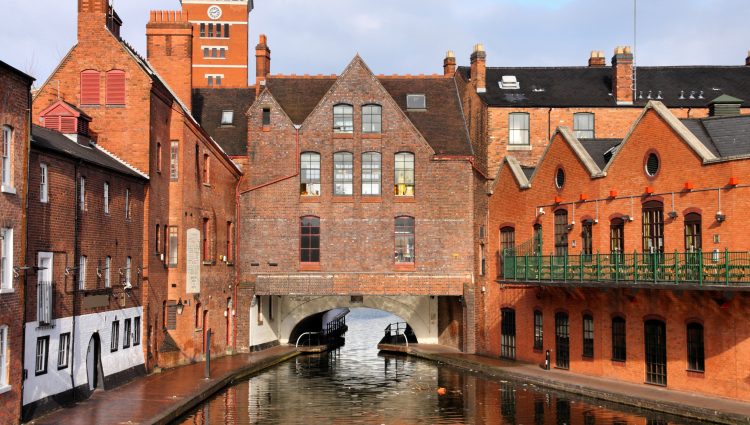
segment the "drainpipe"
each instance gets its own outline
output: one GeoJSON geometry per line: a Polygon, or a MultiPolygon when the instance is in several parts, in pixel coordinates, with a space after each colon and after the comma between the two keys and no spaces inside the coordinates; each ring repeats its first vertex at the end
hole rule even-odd
{"type": "Polygon", "coordinates": [[[73,395],[73,402],[76,403],[75,378],[74,374],[75,366],[76,330],[77,305],[76,298],[78,294],[78,283],[81,271],[76,262],[80,261],[79,233],[80,219],[80,212],[79,197],[80,185],[79,167],[81,163],[80,159],[74,168],[74,209],[75,213],[74,222],[74,268],[76,271],[73,286],[72,330],[71,335],[71,363],[70,368],[71,388],[73,395]]]}
{"type": "MultiPolygon", "coordinates": [[[[26,160],[23,165],[26,177],[25,182],[25,197],[26,203],[21,206],[23,214],[21,223],[25,230],[24,239],[22,245],[25,248],[22,250],[23,260],[23,264],[27,264],[26,259],[28,248],[29,233],[28,224],[28,216],[30,169],[31,132],[32,124],[32,102],[31,87],[29,87],[27,101],[27,129],[25,137],[26,147],[26,160]]],[[[22,366],[21,371],[21,394],[20,401],[21,409],[20,411],[23,415],[23,395],[25,384],[27,370],[25,367],[25,360],[26,334],[25,329],[27,306],[28,271],[24,271],[23,286],[24,290],[22,299],[23,313],[22,327],[21,362],[22,366]]]]}
{"type": "Polygon", "coordinates": [[[552,135],[551,132],[551,114],[552,108],[548,108],[548,131],[547,140],[549,140],[552,135]]]}

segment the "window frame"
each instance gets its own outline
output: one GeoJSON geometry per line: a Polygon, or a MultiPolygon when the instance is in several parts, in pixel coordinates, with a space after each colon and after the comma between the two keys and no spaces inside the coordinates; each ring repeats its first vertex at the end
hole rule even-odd
{"type": "Polygon", "coordinates": [[[533,313],[534,313],[534,322],[533,320],[534,328],[534,337],[533,348],[535,351],[539,351],[543,350],[544,346],[543,329],[543,313],[540,309],[535,309],[533,313]]]}
{"type": "Polygon", "coordinates": [[[508,254],[513,255],[515,252],[515,228],[512,226],[504,226],[500,228],[499,234],[501,254],[507,255],[508,254]]]}
{"type": "Polygon", "coordinates": [[[416,261],[416,218],[404,215],[395,217],[394,226],[394,261],[396,265],[414,265],[416,261]],[[406,252],[399,249],[401,244],[406,252]],[[411,253],[408,252],[411,245],[411,253]]]}
{"type": "Polygon", "coordinates": [[[179,177],[179,141],[173,140],[170,145],[170,181],[178,181],[179,177]]]}
{"type": "Polygon", "coordinates": [[[86,210],[86,177],[84,176],[80,176],[79,183],[79,205],[80,211],[85,212],[86,210]]]}
{"type": "Polygon", "coordinates": [[[300,254],[299,258],[301,266],[308,265],[320,265],[321,255],[321,239],[322,233],[320,216],[300,216],[300,254]],[[309,247],[305,247],[305,238],[309,239],[309,247]],[[316,251],[317,253],[317,261],[313,261],[316,251]],[[305,220],[312,220],[307,225],[305,220]],[[317,247],[314,246],[317,239],[317,247]],[[306,229],[311,229],[307,232],[306,234],[306,229]],[[304,254],[307,252],[307,256],[304,254]]]}
{"type": "Polygon", "coordinates": [[[110,186],[109,182],[105,181],[103,185],[103,212],[108,215],[110,212],[110,208],[109,190],[110,186]]]}
{"type": "Polygon", "coordinates": [[[610,223],[610,253],[620,255],[624,254],[625,249],[624,246],[625,239],[624,238],[625,223],[624,219],[620,218],[613,218],[610,223]]]}
{"type": "Polygon", "coordinates": [[[10,227],[0,229],[2,239],[0,242],[0,293],[14,292],[14,271],[13,267],[14,257],[14,229],[10,227]]]}
{"type": "Polygon", "coordinates": [[[309,151],[311,152],[304,152],[300,154],[300,196],[309,197],[319,197],[321,194],[321,153],[309,151]],[[317,189],[317,193],[313,192],[316,187],[317,189]]]}
{"type": "Polygon", "coordinates": [[[49,203],[49,167],[47,163],[40,163],[40,197],[39,199],[40,203],[49,203]]]}
{"type": "Polygon", "coordinates": [[[8,333],[9,331],[9,326],[5,325],[1,325],[0,328],[0,389],[9,388],[11,387],[9,377],[9,363],[8,365],[9,353],[8,345],[9,337],[8,333]]]}
{"type": "Polygon", "coordinates": [[[594,358],[595,348],[594,346],[595,342],[595,324],[594,319],[592,314],[587,313],[582,316],[582,357],[587,358],[594,358]]]}
{"type": "Polygon", "coordinates": [[[125,217],[126,220],[130,220],[131,216],[130,205],[130,192],[129,188],[126,188],[125,195],[124,209],[125,217]]]}
{"type": "Polygon", "coordinates": [[[5,191],[9,191],[12,186],[12,178],[13,174],[12,165],[13,136],[14,130],[10,125],[3,125],[2,128],[3,133],[2,148],[2,161],[1,165],[2,169],[0,169],[2,190],[5,191]]]}
{"type": "Polygon", "coordinates": [[[501,352],[500,357],[505,359],[516,360],[516,337],[517,333],[516,326],[516,313],[514,309],[510,308],[501,308],[501,352]]]}
{"type": "Polygon", "coordinates": [[[508,146],[530,146],[530,114],[525,112],[512,112],[508,114],[508,146]],[[520,122],[516,119],[521,118],[520,122]],[[514,136],[514,131],[517,134],[514,136]]]}
{"type": "Polygon", "coordinates": [[[700,322],[691,322],[686,325],[686,338],[687,360],[687,371],[694,372],[705,373],[705,327],[700,322]]]}
{"type": "Polygon", "coordinates": [[[135,348],[135,346],[139,346],[141,343],[141,316],[136,316],[133,320],[133,342],[132,344],[135,348]]]}
{"type": "Polygon", "coordinates": [[[125,270],[125,285],[132,285],[132,257],[128,256],[126,257],[125,270]]]}
{"type": "Polygon", "coordinates": [[[362,134],[382,134],[382,106],[378,104],[366,104],[362,106],[361,118],[362,124],[362,134]]]}
{"type": "Polygon", "coordinates": [[[394,195],[397,197],[414,197],[416,193],[416,155],[411,152],[403,151],[394,154],[394,195]]]}
{"type": "Polygon", "coordinates": [[[110,338],[111,340],[110,348],[111,352],[117,352],[119,349],[119,338],[120,324],[119,320],[112,321],[110,338]]]}
{"type": "Polygon", "coordinates": [[[202,244],[201,248],[202,260],[204,263],[211,262],[212,258],[211,251],[211,243],[210,245],[211,237],[211,231],[210,226],[211,222],[208,217],[203,217],[202,222],[202,244]]]}
{"type": "Polygon", "coordinates": [[[685,215],[684,222],[684,231],[685,251],[690,253],[702,251],[702,216],[698,213],[693,212],[685,215]]]}
{"type": "Polygon", "coordinates": [[[178,264],[179,246],[178,226],[168,226],[169,230],[168,255],[168,267],[177,267],[178,264]]]}
{"type": "Polygon", "coordinates": [[[559,209],[554,212],[554,228],[555,256],[559,257],[563,257],[567,256],[569,251],[568,228],[568,211],[565,209],[559,209]]]}
{"type": "Polygon", "coordinates": [[[614,316],[611,320],[611,339],[612,345],[611,360],[618,362],[627,362],[627,322],[625,318],[621,316],[614,316]]]}
{"type": "Polygon", "coordinates": [[[374,151],[362,152],[361,167],[361,192],[363,196],[370,196],[377,197],[382,196],[382,156],[380,152],[374,151]],[[377,178],[373,177],[377,174],[377,178]]]}
{"type": "Polygon", "coordinates": [[[80,255],[79,259],[78,276],[78,290],[82,291],[86,291],[86,279],[87,259],[87,255],[80,255]]]}
{"type": "Polygon", "coordinates": [[[49,344],[50,336],[42,336],[37,338],[36,342],[35,363],[35,376],[39,376],[47,374],[48,370],[49,350],[49,344]],[[40,353],[40,347],[42,350],[40,353]]]}
{"type": "Polygon", "coordinates": [[[354,155],[350,152],[345,151],[335,152],[333,157],[334,161],[333,174],[333,190],[334,196],[353,196],[354,170],[354,155]]]}
{"type": "Polygon", "coordinates": [[[665,227],[664,218],[664,207],[662,202],[658,201],[650,201],[643,204],[642,209],[642,243],[643,253],[664,253],[664,248],[665,227]]]}
{"type": "Polygon", "coordinates": [[[578,112],[574,114],[573,130],[576,138],[581,139],[595,139],[595,114],[591,112],[578,112]],[[590,124],[590,128],[580,128],[579,118],[589,118],[585,124],[590,124]]]}
{"type": "Polygon", "coordinates": [[[69,368],[70,358],[70,353],[71,333],[69,332],[59,334],[58,343],[58,353],[57,370],[63,370],[69,368]]]}
{"type": "Polygon", "coordinates": [[[222,110],[221,116],[221,120],[220,122],[221,126],[233,126],[234,124],[234,110],[222,110]]]}
{"type": "Polygon", "coordinates": [[[126,318],[123,322],[123,346],[122,344],[123,349],[130,348],[131,344],[132,318],[126,318]]]}
{"type": "Polygon", "coordinates": [[[582,220],[581,243],[581,250],[582,260],[586,262],[591,262],[593,259],[593,220],[582,220]]]}
{"type": "Polygon", "coordinates": [[[104,284],[105,288],[111,288],[111,272],[110,274],[112,259],[109,255],[105,257],[104,274],[104,284]]]}
{"type": "Polygon", "coordinates": [[[269,108],[263,108],[262,110],[261,121],[262,127],[269,127],[271,124],[271,109],[269,108]]]}
{"type": "Polygon", "coordinates": [[[340,103],[333,106],[333,132],[339,134],[352,134],[354,131],[354,109],[353,105],[345,103],[340,103]]]}

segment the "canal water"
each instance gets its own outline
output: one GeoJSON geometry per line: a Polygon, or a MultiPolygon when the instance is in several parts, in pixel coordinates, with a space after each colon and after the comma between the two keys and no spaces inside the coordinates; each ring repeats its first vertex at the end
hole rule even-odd
{"type": "Polygon", "coordinates": [[[520,383],[486,379],[474,373],[410,357],[379,354],[376,347],[386,326],[401,319],[387,313],[368,309],[355,309],[346,317],[349,329],[345,346],[329,354],[300,356],[225,389],[175,423],[200,425],[241,424],[523,424],[587,425],[592,424],[639,424],[646,425],[691,424],[687,421],[628,408],[549,391],[520,383]],[[447,389],[444,395],[437,394],[440,387],[447,389]]]}

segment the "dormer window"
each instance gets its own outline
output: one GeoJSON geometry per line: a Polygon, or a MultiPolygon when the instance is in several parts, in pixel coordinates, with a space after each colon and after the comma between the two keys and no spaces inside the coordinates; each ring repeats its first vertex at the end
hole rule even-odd
{"type": "Polygon", "coordinates": [[[407,110],[426,110],[426,98],[425,94],[407,94],[407,110]]]}
{"type": "Polygon", "coordinates": [[[508,90],[516,90],[520,89],[520,84],[516,76],[508,75],[504,75],[501,79],[499,83],[501,89],[508,90]]]}
{"type": "Polygon", "coordinates": [[[224,126],[229,126],[233,125],[233,119],[234,115],[233,110],[226,110],[222,111],[221,121],[221,125],[224,126]]]}

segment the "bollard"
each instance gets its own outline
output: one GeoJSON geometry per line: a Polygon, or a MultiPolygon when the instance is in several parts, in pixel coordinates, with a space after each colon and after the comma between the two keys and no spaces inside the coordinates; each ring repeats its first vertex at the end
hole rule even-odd
{"type": "Polygon", "coordinates": [[[207,329],[206,340],[206,351],[205,374],[205,379],[210,379],[210,372],[211,350],[211,337],[212,333],[211,329],[207,329]]]}
{"type": "Polygon", "coordinates": [[[550,370],[550,351],[548,350],[546,350],[545,357],[545,370],[550,370]]]}

